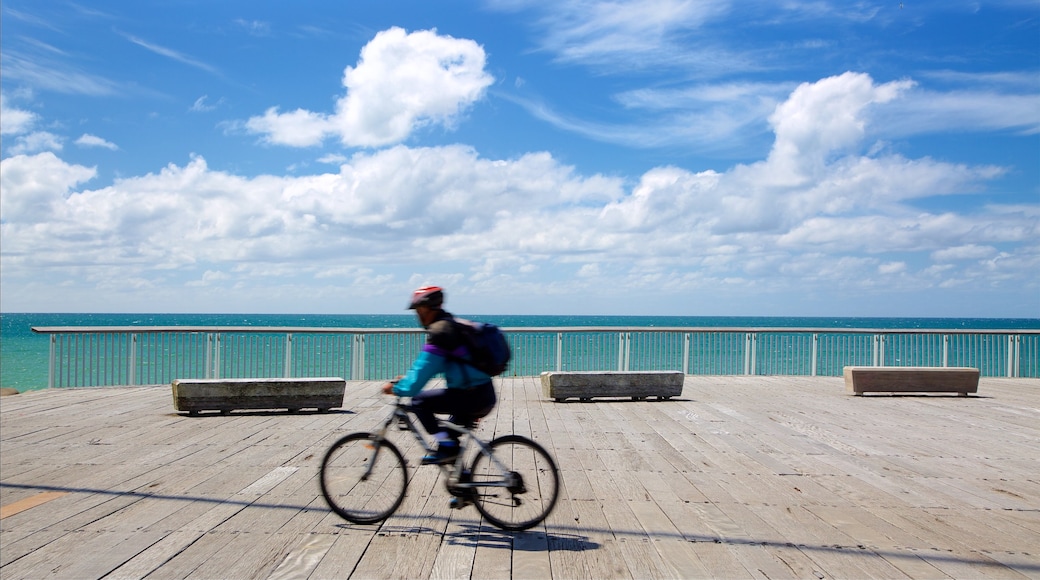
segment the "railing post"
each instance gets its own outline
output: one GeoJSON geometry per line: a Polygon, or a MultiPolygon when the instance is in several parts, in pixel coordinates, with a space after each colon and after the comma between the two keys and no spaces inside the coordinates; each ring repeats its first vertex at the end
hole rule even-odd
{"type": "Polygon", "coordinates": [[[130,341],[129,362],[128,375],[129,385],[132,386],[136,384],[136,355],[138,335],[135,333],[130,334],[130,341]]]}
{"type": "Polygon", "coordinates": [[[364,334],[354,334],[353,341],[351,371],[351,376],[352,380],[365,380],[364,359],[365,361],[364,348],[364,334]]]}
{"type": "Polygon", "coordinates": [[[211,378],[217,379],[221,378],[221,355],[222,333],[210,334],[212,341],[212,373],[211,378]]]}
{"type": "Polygon", "coordinates": [[[53,389],[55,384],[56,366],[56,348],[57,334],[51,334],[49,344],[49,360],[48,383],[48,388],[53,389]]]}
{"type": "Polygon", "coordinates": [[[682,366],[682,371],[684,375],[689,374],[689,363],[691,343],[691,333],[684,333],[683,361],[682,366]]]}
{"type": "Polygon", "coordinates": [[[286,333],[286,338],[285,351],[283,377],[287,378],[291,378],[292,351],[293,341],[293,333],[286,333]]]}
{"type": "Polygon", "coordinates": [[[1008,355],[1006,376],[1009,378],[1015,378],[1017,374],[1018,358],[1018,335],[1008,335],[1008,355]]]}
{"type": "Polygon", "coordinates": [[[950,336],[945,334],[942,337],[942,367],[948,367],[949,343],[950,336]]]}
{"type": "Polygon", "coordinates": [[[556,360],[555,371],[562,371],[563,334],[561,331],[556,334],[556,360]]]}
{"type": "Polygon", "coordinates": [[[743,375],[749,375],[749,361],[750,353],[751,333],[745,333],[745,346],[743,366],[743,375]]]}
{"type": "Polygon", "coordinates": [[[756,333],[746,333],[745,340],[744,375],[753,375],[756,371],[756,363],[757,335],[756,333]]]}
{"type": "Polygon", "coordinates": [[[811,363],[810,376],[816,377],[817,373],[818,350],[819,340],[819,334],[815,332],[812,336],[811,357],[811,363]]]}
{"type": "Polygon", "coordinates": [[[757,375],[757,333],[752,333],[752,338],[751,359],[750,374],[757,375]]]}
{"type": "Polygon", "coordinates": [[[880,351],[881,335],[875,333],[873,336],[872,357],[872,366],[880,366],[880,351]]]}

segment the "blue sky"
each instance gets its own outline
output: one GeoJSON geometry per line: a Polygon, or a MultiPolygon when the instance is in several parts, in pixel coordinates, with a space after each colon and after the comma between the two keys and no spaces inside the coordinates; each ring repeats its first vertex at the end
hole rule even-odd
{"type": "Polygon", "coordinates": [[[1040,1],[642,1],[306,2],[225,1],[91,2],[4,0],[0,34],[0,309],[7,312],[398,313],[411,288],[432,282],[448,288],[449,307],[465,313],[1005,317],[1040,317],[1040,1]]]}

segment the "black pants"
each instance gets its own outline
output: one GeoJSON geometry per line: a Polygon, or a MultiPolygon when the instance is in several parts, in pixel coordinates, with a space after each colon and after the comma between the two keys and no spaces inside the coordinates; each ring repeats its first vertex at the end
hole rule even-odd
{"type": "MultiPolygon", "coordinates": [[[[489,414],[496,404],[497,399],[493,384],[489,382],[483,385],[467,389],[447,388],[430,389],[422,391],[411,399],[411,409],[428,433],[434,434],[441,430],[440,424],[434,414],[449,414],[452,423],[471,428],[476,420],[489,414]]],[[[458,434],[451,431],[452,438],[457,438],[458,434]]]]}

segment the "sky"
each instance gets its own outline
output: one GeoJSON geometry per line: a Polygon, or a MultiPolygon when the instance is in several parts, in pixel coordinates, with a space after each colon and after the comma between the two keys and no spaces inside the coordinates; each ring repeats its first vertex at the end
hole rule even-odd
{"type": "Polygon", "coordinates": [[[0,304],[2,312],[402,313],[411,289],[431,283],[446,287],[448,308],[462,313],[714,316],[1040,317],[1040,0],[936,1],[526,0],[368,2],[229,0],[100,1],[5,0],[0,7],[0,304]]]}

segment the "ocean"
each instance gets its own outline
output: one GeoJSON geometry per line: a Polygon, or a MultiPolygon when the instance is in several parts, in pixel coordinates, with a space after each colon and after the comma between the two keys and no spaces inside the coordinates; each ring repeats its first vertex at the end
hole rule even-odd
{"type": "MultiPolygon", "coordinates": [[[[0,313],[0,386],[14,388],[22,391],[47,387],[48,337],[31,332],[31,327],[80,326],[254,326],[277,327],[364,328],[414,328],[417,323],[413,314],[363,315],[278,314],[120,314],[68,313],[64,314],[0,313]]],[[[951,330],[984,329],[1040,329],[1040,319],[914,318],[792,317],[605,316],[517,315],[470,315],[458,313],[462,317],[491,322],[503,327],[579,327],[594,326],[629,327],[766,328],[947,329],[951,330]]]]}

